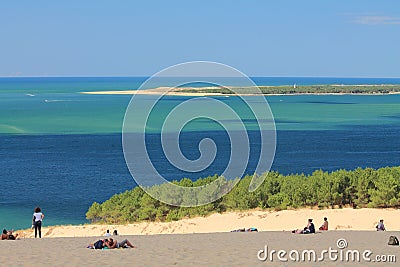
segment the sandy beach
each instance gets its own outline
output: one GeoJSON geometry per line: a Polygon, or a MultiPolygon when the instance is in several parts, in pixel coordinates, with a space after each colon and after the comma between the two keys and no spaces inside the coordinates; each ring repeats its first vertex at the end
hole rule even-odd
{"type": "MultiPolygon", "coordinates": [[[[261,231],[290,231],[294,229],[302,228],[306,226],[308,217],[314,219],[314,223],[317,228],[323,223],[323,218],[328,217],[330,231],[332,230],[374,231],[379,220],[383,218],[387,230],[396,231],[400,231],[400,210],[392,209],[360,209],[345,208],[341,209],[308,209],[273,211],[265,211],[257,210],[241,212],[232,212],[220,214],[213,214],[207,217],[199,217],[170,222],[144,222],[132,224],[120,225],[111,225],[93,224],[74,226],[52,226],[42,228],[42,235],[45,237],[81,237],[102,236],[108,228],[111,232],[115,229],[120,233],[124,235],[141,235],[174,234],[209,233],[226,232],[237,229],[254,227],[261,231]]],[[[18,231],[21,237],[30,238],[34,237],[34,232],[30,229],[18,231]]]]}
{"type": "MultiPolygon", "coordinates": [[[[373,253],[371,258],[377,255],[393,255],[400,258],[400,248],[386,245],[391,234],[400,237],[400,211],[393,209],[356,209],[346,208],[324,210],[308,209],[277,211],[263,211],[233,212],[164,223],[157,222],[122,225],[93,225],[44,227],[42,231],[43,239],[33,239],[33,230],[18,231],[20,235],[25,238],[15,241],[0,240],[0,262],[12,262],[11,266],[94,266],[101,263],[114,265],[131,264],[139,266],[279,266],[283,263],[276,258],[272,260],[268,257],[264,262],[256,255],[268,245],[268,250],[284,250],[288,253],[292,250],[315,250],[318,259],[322,250],[331,248],[337,250],[337,239],[345,239],[347,243],[346,249],[365,251],[370,249],[373,253]],[[126,238],[138,247],[133,249],[91,250],[85,247],[102,237],[108,228],[111,232],[117,228],[120,235],[113,237],[119,241],[126,238]],[[330,224],[330,231],[307,235],[292,234],[290,230],[304,227],[308,218],[313,218],[317,228],[326,215],[330,224]],[[389,232],[375,232],[375,225],[382,217],[389,232]],[[230,232],[232,229],[256,227],[260,232],[230,232]]],[[[339,259],[333,262],[326,254],[323,262],[303,262],[303,266],[317,266],[322,265],[341,266],[345,263],[339,259]]],[[[366,265],[362,258],[359,263],[350,262],[348,266],[366,265]]],[[[294,265],[294,260],[288,259],[287,265],[294,265]]],[[[258,256],[263,259],[265,253],[258,256]]],[[[371,261],[368,265],[377,264],[371,261]]]]}
{"type": "MultiPolygon", "coordinates": [[[[183,87],[179,88],[171,87],[160,87],[156,88],[142,90],[129,90],[117,91],[119,90],[113,91],[99,91],[85,92],[81,92],[82,94],[107,95],[157,95],[180,96],[206,96],[227,95],[234,95],[232,94],[211,93],[201,92],[186,92],[185,90],[191,89],[192,90],[199,89],[192,87],[183,87]]],[[[202,87],[203,90],[210,89],[215,89],[218,87],[202,87]]]]}
{"type": "Polygon", "coordinates": [[[96,266],[100,265],[117,266],[131,265],[138,266],[295,266],[299,265],[306,266],[397,266],[393,261],[398,260],[400,255],[400,247],[388,246],[387,242],[390,235],[395,235],[399,236],[400,232],[350,231],[330,231],[311,235],[298,235],[287,232],[266,232],[187,234],[155,235],[139,235],[119,236],[117,240],[128,238],[137,247],[132,249],[94,250],[85,248],[88,243],[96,241],[98,237],[24,239],[17,241],[0,241],[0,261],[8,266],[96,266]],[[281,261],[276,253],[271,255],[272,250],[284,250],[286,254],[281,254],[281,261]],[[354,257],[347,251],[356,251],[361,258],[354,257]],[[312,253],[309,261],[307,250],[315,251],[315,259],[312,253]],[[381,263],[373,262],[381,259],[392,262],[381,263]],[[332,254],[327,254],[322,250],[330,250],[332,254]],[[266,258],[264,251],[268,251],[268,257],[266,258]],[[338,248],[338,239],[341,242],[338,248]],[[350,262],[345,262],[347,257],[350,262]],[[367,255],[363,258],[365,251],[367,255]]]}

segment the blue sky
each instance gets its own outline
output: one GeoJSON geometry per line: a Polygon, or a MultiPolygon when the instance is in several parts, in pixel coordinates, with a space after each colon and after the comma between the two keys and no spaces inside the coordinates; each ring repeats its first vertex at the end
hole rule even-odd
{"type": "Polygon", "coordinates": [[[139,1],[119,0],[114,1],[86,0],[52,1],[48,0],[38,1],[19,0],[15,1],[0,1],[0,76],[148,76],[170,65],[195,60],[204,60],[221,62],[237,68],[250,76],[315,76],[338,77],[400,77],[400,0],[325,0],[233,1],[213,0],[191,1],[139,1]]]}

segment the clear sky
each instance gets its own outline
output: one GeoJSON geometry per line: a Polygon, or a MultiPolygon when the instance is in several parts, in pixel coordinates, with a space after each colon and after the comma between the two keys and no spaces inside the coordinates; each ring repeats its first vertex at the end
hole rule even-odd
{"type": "Polygon", "coordinates": [[[147,76],[173,64],[195,60],[216,61],[230,65],[251,76],[316,76],[339,77],[400,77],[400,1],[396,0],[257,0],[181,0],[140,1],[126,0],[72,0],[64,1],[44,0],[38,1],[26,0],[0,1],[0,76],[147,76]]]}

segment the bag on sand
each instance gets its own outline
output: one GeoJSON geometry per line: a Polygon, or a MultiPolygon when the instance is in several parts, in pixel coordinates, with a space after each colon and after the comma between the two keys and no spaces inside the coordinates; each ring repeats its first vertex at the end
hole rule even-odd
{"type": "Polygon", "coordinates": [[[392,245],[397,246],[399,245],[399,241],[396,236],[390,236],[389,239],[388,245],[392,245]]]}
{"type": "Polygon", "coordinates": [[[95,242],[94,245],[94,249],[102,249],[103,247],[103,240],[99,240],[95,242]]]}

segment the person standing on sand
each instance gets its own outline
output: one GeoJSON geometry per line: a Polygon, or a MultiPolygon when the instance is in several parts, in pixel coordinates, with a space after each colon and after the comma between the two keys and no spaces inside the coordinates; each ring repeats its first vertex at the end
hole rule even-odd
{"type": "Polygon", "coordinates": [[[37,233],[39,233],[39,238],[41,238],[41,229],[42,221],[44,217],[44,215],[41,211],[40,207],[36,207],[33,214],[33,223],[35,231],[35,238],[37,238],[37,233]]]}

